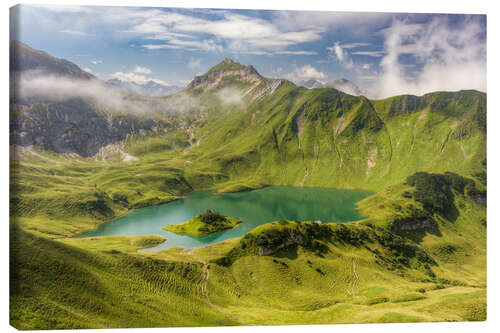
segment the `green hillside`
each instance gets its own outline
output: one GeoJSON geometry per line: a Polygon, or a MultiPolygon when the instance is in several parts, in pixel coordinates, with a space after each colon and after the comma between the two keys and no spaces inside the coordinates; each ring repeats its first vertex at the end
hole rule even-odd
{"type": "MultiPolygon", "coordinates": [[[[11,228],[11,279],[16,280],[16,287],[11,290],[11,322],[19,328],[130,327],[254,324],[278,324],[364,322],[441,321],[486,320],[485,290],[486,230],[484,206],[468,198],[482,198],[481,185],[461,177],[421,174],[428,181],[443,182],[434,195],[444,198],[451,193],[451,201],[436,210],[428,210],[418,194],[423,188],[419,185],[401,184],[364,200],[360,207],[369,218],[360,222],[346,224],[281,221],[266,224],[237,239],[187,252],[180,252],[176,249],[138,254],[127,242],[120,243],[112,237],[103,237],[97,240],[77,239],[68,240],[71,246],[31,234],[16,228],[11,228]],[[414,219],[405,219],[409,212],[419,211],[431,222],[423,224],[414,219]],[[99,247],[91,246],[91,242],[100,242],[99,247]],[[386,207],[383,217],[379,207],[386,207]]],[[[406,183],[416,184],[411,176],[406,183]]]]}
{"type": "MultiPolygon", "coordinates": [[[[11,324],[20,329],[191,326],[254,324],[345,323],[486,320],[486,94],[476,91],[437,92],[420,96],[397,96],[382,100],[352,96],[332,88],[306,89],[284,80],[263,78],[254,68],[226,60],[203,75],[196,77],[185,91],[168,97],[151,99],[150,105],[169,103],[169,112],[153,108],[146,111],[160,126],[138,127],[99,154],[84,157],[75,153],[56,153],[36,145],[11,146],[10,178],[11,282],[11,324]],[[357,204],[365,220],[343,224],[288,221],[270,221],[241,237],[189,251],[176,248],[155,252],[136,252],[164,241],[160,236],[79,238],[75,237],[136,209],[170,202],[194,191],[236,192],[274,185],[364,189],[378,192],[357,204]],[[229,89],[239,97],[236,103],[225,103],[223,96],[229,89]],[[187,108],[171,113],[179,105],[187,108]]],[[[38,121],[37,126],[50,126],[38,121]]]]}

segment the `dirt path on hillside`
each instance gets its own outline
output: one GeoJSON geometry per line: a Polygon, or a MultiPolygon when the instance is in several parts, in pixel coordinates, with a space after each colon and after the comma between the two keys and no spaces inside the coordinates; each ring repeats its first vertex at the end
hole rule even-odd
{"type": "Polygon", "coordinates": [[[227,309],[221,307],[211,302],[209,298],[208,291],[208,281],[210,276],[210,272],[208,263],[204,261],[201,261],[203,274],[204,275],[202,285],[201,287],[202,293],[205,298],[208,305],[213,309],[217,311],[221,312],[225,314],[239,324],[243,325],[247,324],[240,318],[227,309]]]}
{"type": "Polygon", "coordinates": [[[355,288],[356,284],[359,279],[359,277],[356,270],[356,266],[355,259],[353,259],[352,262],[352,269],[353,277],[351,283],[351,288],[346,292],[351,296],[355,296],[355,288]]]}

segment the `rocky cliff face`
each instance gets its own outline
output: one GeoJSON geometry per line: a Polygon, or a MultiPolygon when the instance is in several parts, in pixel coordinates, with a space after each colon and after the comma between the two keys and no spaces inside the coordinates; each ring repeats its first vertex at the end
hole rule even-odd
{"type": "Polygon", "coordinates": [[[187,89],[200,89],[207,90],[219,87],[225,83],[231,83],[228,81],[235,81],[252,84],[260,83],[265,79],[251,66],[244,66],[234,62],[230,59],[226,59],[203,75],[195,76],[192,81],[188,84],[187,89]]]}
{"type": "Polygon", "coordinates": [[[64,102],[52,103],[39,103],[28,106],[22,105],[13,106],[10,123],[10,132],[11,144],[16,144],[21,146],[36,145],[60,153],[76,153],[82,156],[87,157],[95,155],[100,148],[112,143],[123,140],[131,133],[138,132],[142,130],[150,130],[161,125],[150,119],[143,121],[133,117],[106,115],[98,112],[82,99],[75,99],[64,102]]]}
{"type": "Polygon", "coordinates": [[[33,49],[28,46],[14,40],[10,45],[11,94],[10,109],[10,138],[11,144],[22,146],[36,145],[60,153],[76,153],[82,156],[87,157],[97,154],[101,148],[113,143],[123,140],[130,134],[142,131],[148,131],[167,126],[165,122],[160,122],[136,116],[114,115],[108,112],[103,112],[90,100],[83,98],[73,98],[61,101],[52,99],[48,96],[38,96],[26,98],[19,97],[18,90],[23,88],[17,84],[17,80],[25,73],[29,73],[29,79],[35,78],[39,75],[51,75],[55,77],[86,82],[94,81],[102,83],[102,89],[107,89],[107,85],[69,61],[53,57],[45,52],[33,49]]]}

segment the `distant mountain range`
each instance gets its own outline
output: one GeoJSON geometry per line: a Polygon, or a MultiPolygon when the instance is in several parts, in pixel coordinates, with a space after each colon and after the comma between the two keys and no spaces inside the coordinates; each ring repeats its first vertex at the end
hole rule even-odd
{"type": "Polygon", "coordinates": [[[182,90],[183,88],[178,86],[172,85],[164,85],[151,80],[143,84],[139,84],[134,82],[128,82],[124,81],[114,78],[105,82],[123,91],[144,96],[164,96],[168,95],[173,94],[182,90]]]}
{"type": "Polygon", "coordinates": [[[305,81],[298,82],[298,84],[307,88],[323,88],[328,87],[336,89],[355,96],[366,95],[367,91],[364,89],[359,88],[356,84],[349,80],[344,78],[332,81],[321,81],[316,79],[312,79],[305,81]]]}

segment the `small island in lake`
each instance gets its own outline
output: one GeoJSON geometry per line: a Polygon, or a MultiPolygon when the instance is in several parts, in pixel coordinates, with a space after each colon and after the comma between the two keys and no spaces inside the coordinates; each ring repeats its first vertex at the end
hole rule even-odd
{"type": "Polygon", "coordinates": [[[183,223],[174,225],[166,225],[163,229],[174,233],[187,234],[197,236],[202,235],[206,235],[219,232],[236,227],[239,223],[243,222],[241,219],[222,215],[218,212],[212,212],[209,208],[206,212],[196,216],[189,220],[183,223]]]}

